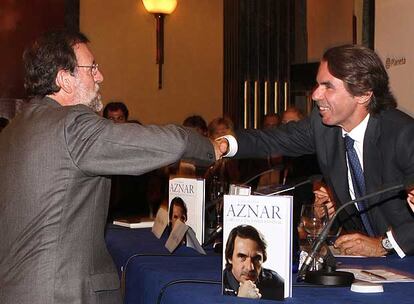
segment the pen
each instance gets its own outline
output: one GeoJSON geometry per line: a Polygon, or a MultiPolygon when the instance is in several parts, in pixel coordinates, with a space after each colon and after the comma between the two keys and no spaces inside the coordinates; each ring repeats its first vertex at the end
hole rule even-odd
{"type": "Polygon", "coordinates": [[[370,277],[374,277],[381,280],[386,280],[388,279],[383,276],[373,273],[369,271],[363,270],[361,270],[361,273],[369,275],[370,277]]]}

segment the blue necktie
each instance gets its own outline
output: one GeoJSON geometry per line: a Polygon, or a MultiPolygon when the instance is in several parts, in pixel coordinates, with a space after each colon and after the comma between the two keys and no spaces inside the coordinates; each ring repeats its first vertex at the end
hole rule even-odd
{"type": "MultiPolygon", "coordinates": [[[[348,157],[349,167],[355,194],[356,198],[360,197],[366,194],[365,182],[364,175],[358,156],[354,148],[354,140],[350,137],[346,135],[344,138],[345,147],[348,157]]],[[[368,235],[373,236],[375,235],[366,212],[366,202],[362,201],[357,202],[357,203],[361,218],[363,224],[368,235]]]]}

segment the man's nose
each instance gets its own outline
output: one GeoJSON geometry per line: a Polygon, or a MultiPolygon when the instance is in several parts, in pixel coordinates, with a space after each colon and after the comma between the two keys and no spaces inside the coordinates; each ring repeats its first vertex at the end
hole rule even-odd
{"type": "Polygon", "coordinates": [[[103,82],[104,77],[103,76],[103,75],[99,69],[98,69],[97,73],[94,77],[94,79],[96,83],[100,83],[103,82]]]}
{"type": "Polygon", "coordinates": [[[254,264],[252,259],[251,258],[247,258],[249,259],[246,259],[245,264],[246,269],[250,271],[253,270],[254,270],[254,264]]]}
{"type": "Polygon", "coordinates": [[[322,90],[321,86],[317,86],[314,90],[312,94],[312,99],[315,100],[320,100],[322,99],[323,91],[322,93],[323,89],[322,90]]]}

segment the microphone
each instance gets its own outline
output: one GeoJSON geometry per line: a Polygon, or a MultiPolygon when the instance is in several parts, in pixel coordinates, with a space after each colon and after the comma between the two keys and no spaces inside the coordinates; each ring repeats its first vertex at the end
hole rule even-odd
{"type": "Polygon", "coordinates": [[[330,230],[335,220],[340,212],[345,208],[350,205],[354,204],[359,201],[363,201],[368,199],[385,193],[394,191],[397,192],[412,187],[414,184],[414,176],[411,176],[402,183],[379,190],[347,202],[340,207],[336,212],[333,217],[329,220],[327,224],[323,229],[321,233],[313,244],[311,252],[306,258],[301,267],[298,273],[298,280],[303,280],[311,264],[315,258],[321,247],[327,238],[330,230]]]}
{"type": "Polygon", "coordinates": [[[266,196],[271,196],[276,195],[293,190],[296,188],[309,183],[312,183],[323,180],[322,179],[322,175],[312,175],[305,180],[287,188],[277,190],[277,191],[270,193],[257,192],[254,192],[254,194],[266,196]]]}
{"type": "Polygon", "coordinates": [[[202,247],[205,247],[213,243],[217,238],[218,237],[222,234],[223,228],[222,226],[218,226],[210,235],[210,237],[203,243],[202,247]]]}

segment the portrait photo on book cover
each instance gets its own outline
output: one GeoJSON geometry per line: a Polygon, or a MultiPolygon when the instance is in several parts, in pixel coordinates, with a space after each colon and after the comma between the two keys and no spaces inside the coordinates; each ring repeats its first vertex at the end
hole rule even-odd
{"type": "Polygon", "coordinates": [[[169,229],[172,231],[175,222],[179,220],[184,223],[193,230],[199,243],[203,243],[204,239],[204,229],[205,183],[204,179],[177,177],[170,178],[169,183],[169,229]]]}
{"type": "Polygon", "coordinates": [[[253,226],[243,224],[235,227],[229,233],[224,251],[223,290],[223,294],[226,295],[250,298],[258,298],[272,300],[284,300],[284,280],[275,270],[264,267],[268,257],[268,245],[262,233],[253,226]]]}
{"type": "Polygon", "coordinates": [[[175,197],[171,200],[169,208],[169,224],[170,230],[172,230],[177,220],[181,220],[184,223],[186,223],[188,218],[188,211],[187,206],[183,199],[179,197],[175,197]]]}

